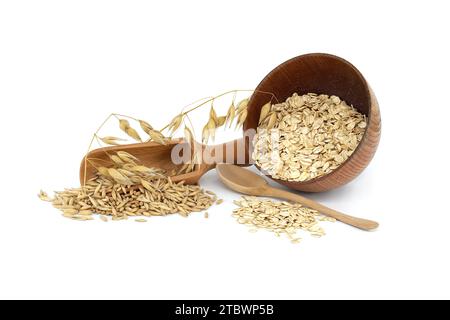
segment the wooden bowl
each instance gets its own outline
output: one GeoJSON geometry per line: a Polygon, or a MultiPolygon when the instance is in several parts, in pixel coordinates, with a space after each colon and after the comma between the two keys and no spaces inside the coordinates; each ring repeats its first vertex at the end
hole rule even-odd
{"type": "MultiPolygon", "coordinates": [[[[244,130],[257,128],[261,107],[271,99],[267,92],[273,93],[279,102],[283,102],[294,93],[302,94],[311,93],[325,94],[338,96],[367,116],[367,125],[365,133],[360,143],[354,152],[340,167],[328,174],[305,182],[296,182],[273,179],[279,183],[293,189],[309,192],[320,192],[334,189],[351,181],[365,169],[375,154],[380,139],[381,127],[381,121],[379,107],[375,95],[361,73],[349,62],[337,56],[320,53],[315,53],[298,56],[285,62],[270,72],[257,87],[249,102],[248,109],[248,116],[244,124],[244,130]]],[[[276,102],[272,97],[272,103],[276,102]]]]}

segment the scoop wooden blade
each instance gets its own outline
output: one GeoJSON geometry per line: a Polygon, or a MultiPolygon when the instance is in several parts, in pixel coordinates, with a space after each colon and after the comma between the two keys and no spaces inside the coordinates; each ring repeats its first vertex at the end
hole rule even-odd
{"type": "Polygon", "coordinates": [[[247,151],[249,143],[247,139],[238,139],[226,143],[213,146],[206,146],[195,142],[195,149],[182,139],[174,139],[168,141],[163,145],[153,142],[114,146],[93,150],[82,160],[80,168],[80,181],[82,185],[91,178],[94,177],[98,167],[109,167],[114,164],[109,155],[113,155],[119,151],[126,151],[138,159],[140,164],[149,167],[156,167],[164,170],[170,175],[173,182],[178,182],[183,181],[187,184],[197,184],[200,178],[207,172],[216,166],[215,162],[238,163],[242,165],[248,165],[249,161],[247,151]],[[172,160],[172,149],[176,146],[181,144],[187,144],[180,149],[185,150],[196,150],[201,152],[200,164],[197,165],[195,171],[183,174],[176,175],[170,174],[174,171],[178,173],[184,164],[174,164],[172,160]],[[204,155],[213,157],[212,161],[205,161],[204,155]],[[216,155],[216,151],[218,158],[214,158],[216,155]],[[243,157],[238,156],[243,153],[243,157]]]}
{"type": "MultiPolygon", "coordinates": [[[[154,142],[150,142],[115,146],[102,148],[91,151],[83,159],[80,166],[80,181],[82,185],[88,180],[94,176],[96,172],[96,168],[101,166],[105,167],[109,167],[113,165],[113,163],[109,156],[113,155],[119,151],[125,151],[139,159],[139,164],[149,167],[154,167],[163,169],[170,173],[173,171],[178,172],[183,164],[175,165],[171,158],[172,149],[177,145],[184,142],[180,139],[173,139],[175,140],[170,140],[164,145],[159,144],[154,142]]],[[[177,182],[184,181],[188,184],[193,184],[197,183],[202,173],[198,170],[186,174],[176,175],[172,177],[172,181],[177,182]]]]}

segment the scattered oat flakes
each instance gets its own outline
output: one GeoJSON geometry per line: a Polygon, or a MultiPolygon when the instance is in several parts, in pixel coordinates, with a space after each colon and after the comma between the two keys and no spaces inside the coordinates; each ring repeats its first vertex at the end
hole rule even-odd
{"type": "Polygon", "coordinates": [[[255,232],[260,228],[273,232],[277,236],[283,233],[294,243],[300,242],[302,238],[296,237],[297,232],[301,230],[309,232],[312,236],[319,237],[325,235],[324,231],[318,224],[318,220],[322,217],[318,211],[305,207],[297,203],[291,203],[283,201],[277,201],[269,200],[248,196],[244,196],[234,202],[239,207],[233,211],[233,215],[240,224],[245,224],[252,227],[248,232],[255,232]]]}

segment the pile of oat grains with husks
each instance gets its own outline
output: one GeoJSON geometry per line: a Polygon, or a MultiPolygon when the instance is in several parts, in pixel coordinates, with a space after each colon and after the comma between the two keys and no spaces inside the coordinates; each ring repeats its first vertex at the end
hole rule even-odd
{"type": "MultiPolygon", "coordinates": [[[[193,212],[202,211],[210,207],[218,199],[213,192],[204,190],[198,185],[187,185],[182,182],[174,183],[163,170],[155,168],[149,168],[138,163],[138,159],[126,152],[120,151],[111,156],[115,164],[113,168],[99,167],[96,176],[90,179],[83,187],[70,189],[58,192],[51,198],[42,190],[39,196],[43,200],[50,201],[54,207],[62,211],[63,216],[75,220],[92,220],[95,215],[99,215],[101,220],[107,221],[109,217],[113,220],[123,220],[129,217],[139,217],[162,216],[177,213],[185,217],[193,212]]],[[[137,222],[144,222],[146,219],[136,219],[137,222]]]]}

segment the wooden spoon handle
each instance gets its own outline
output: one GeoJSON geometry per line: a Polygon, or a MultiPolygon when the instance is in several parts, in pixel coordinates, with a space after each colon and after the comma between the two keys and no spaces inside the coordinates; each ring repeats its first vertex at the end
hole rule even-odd
{"type": "Polygon", "coordinates": [[[270,196],[280,198],[292,201],[297,202],[310,208],[318,211],[323,214],[336,219],[337,220],[347,224],[358,228],[364,230],[371,230],[376,229],[379,225],[377,222],[360,218],[355,217],[336,211],[310,199],[304,197],[300,195],[289,192],[284,190],[273,188],[267,188],[266,196],[270,196]]]}
{"type": "Polygon", "coordinates": [[[212,164],[223,163],[240,165],[241,166],[247,166],[250,164],[249,153],[249,142],[248,137],[245,138],[237,139],[226,143],[217,145],[209,146],[203,145],[203,158],[204,162],[212,164]]]}

